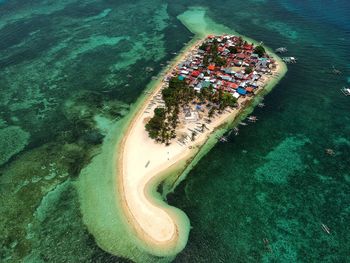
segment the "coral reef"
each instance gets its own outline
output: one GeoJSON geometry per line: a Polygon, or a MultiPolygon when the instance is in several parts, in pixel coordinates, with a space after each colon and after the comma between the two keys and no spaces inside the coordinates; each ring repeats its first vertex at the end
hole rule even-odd
{"type": "Polygon", "coordinates": [[[22,151],[27,144],[28,144],[30,136],[28,132],[25,131],[21,128],[17,126],[9,126],[9,127],[1,129],[0,130],[0,165],[2,165],[8,161],[11,157],[18,153],[22,151]]]}

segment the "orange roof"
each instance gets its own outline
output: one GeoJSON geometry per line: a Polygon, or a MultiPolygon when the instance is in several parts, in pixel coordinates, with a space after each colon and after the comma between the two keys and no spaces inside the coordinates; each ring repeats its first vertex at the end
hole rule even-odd
{"type": "Polygon", "coordinates": [[[249,92],[253,92],[254,88],[250,87],[249,87],[245,89],[247,90],[245,91],[249,92]]]}
{"type": "Polygon", "coordinates": [[[229,86],[233,89],[237,89],[238,88],[238,84],[234,83],[230,83],[229,86]]]}
{"type": "Polygon", "coordinates": [[[212,71],[215,70],[215,65],[212,64],[208,66],[208,69],[212,71]]]}

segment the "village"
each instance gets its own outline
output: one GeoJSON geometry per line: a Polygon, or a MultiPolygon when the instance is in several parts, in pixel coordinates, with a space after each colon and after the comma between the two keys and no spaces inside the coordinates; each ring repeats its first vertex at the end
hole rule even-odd
{"type": "MultiPolygon", "coordinates": [[[[240,37],[232,35],[215,36],[211,35],[197,45],[186,55],[184,60],[170,71],[163,80],[163,87],[151,100],[143,114],[154,116],[149,118],[146,128],[151,138],[169,144],[171,140],[176,138],[179,145],[186,145],[191,141],[195,141],[197,136],[209,129],[212,121],[224,114],[229,114],[232,110],[240,108],[246,101],[251,99],[259,90],[263,89],[269,78],[278,78],[277,64],[273,58],[268,55],[262,45],[249,44],[240,37]],[[176,102],[171,105],[167,96],[169,90],[176,90],[177,86],[180,93],[185,89],[189,89],[185,95],[177,93],[173,95],[176,102]],[[161,126],[165,123],[170,125],[161,126]]],[[[251,122],[257,119],[251,116],[251,122]]]]}

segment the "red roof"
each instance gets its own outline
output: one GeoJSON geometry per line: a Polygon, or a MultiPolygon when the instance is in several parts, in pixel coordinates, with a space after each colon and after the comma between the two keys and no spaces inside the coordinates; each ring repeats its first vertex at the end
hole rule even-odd
{"type": "Polygon", "coordinates": [[[243,59],[247,56],[245,54],[241,53],[239,55],[238,53],[236,57],[240,59],[243,59]]]}
{"type": "Polygon", "coordinates": [[[244,45],[244,49],[247,50],[252,50],[253,49],[253,45],[252,45],[246,44],[248,45],[244,45]]]}
{"type": "Polygon", "coordinates": [[[255,89],[251,87],[247,87],[245,90],[248,92],[253,92],[254,90],[255,89]]]}
{"type": "Polygon", "coordinates": [[[198,77],[200,74],[200,72],[196,70],[194,71],[193,71],[191,75],[194,77],[198,77]]]}

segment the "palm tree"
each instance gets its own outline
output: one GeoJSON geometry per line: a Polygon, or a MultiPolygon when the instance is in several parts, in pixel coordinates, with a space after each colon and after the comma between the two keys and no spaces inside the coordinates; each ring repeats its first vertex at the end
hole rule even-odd
{"type": "Polygon", "coordinates": [[[193,132],[191,134],[191,141],[194,141],[195,139],[196,134],[197,133],[193,132]]]}
{"type": "Polygon", "coordinates": [[[208,115],[209,120],[212,118],[215,112],[215,108],[213,107],[209,110],[208,115]]]}

